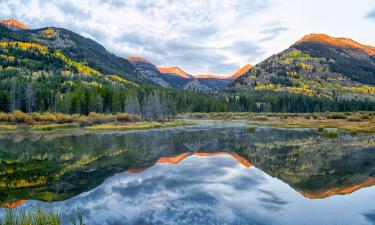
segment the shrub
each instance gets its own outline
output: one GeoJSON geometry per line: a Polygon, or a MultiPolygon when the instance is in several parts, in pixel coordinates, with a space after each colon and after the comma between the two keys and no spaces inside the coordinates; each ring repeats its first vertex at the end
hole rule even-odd
{"type": "Polygon", "coordinates": [[[41,121],[41,114],[39,113],[34,112],[28,115],[32,118],[32,119],[34,122],[38,122],[41,121]]]}
{"type": "Polygon", "coordinates": [[[332,113],[328,114],[327,118],[330,119],[346,119],[347,117],[347,115],[343,113],[332,113]]]}
{"type": "Polygon", "coordinates": [[[337,138],[338,136],[337,130],[329,129],[325,129],[323,132],[324,136],[331,138],[337,138]]]}
{"type": "Polygon", "coordinates": [[[132,120],[132,116],[126,113],[117,113],[116,116],[116,120],[119,122],[131,122],[132,120]]]}
{"type": "Polygon", "coordinates": [[[78,121],[74,121],[71,115],[66,115],[61,113],[57,113],[55,114],[56,122],[60,124],[67,123],[77,122],[78,121]]]}
{"type": "Polygon", "coordinates": [[[21,111],[14,111],[12,114],[12,121],[14,122],[21,123],[25,123],[27,120],[27,115],[21,111]]]}
{"type": "Polygon", "coordinates": [[[141,120],[141,116],[139,115],[131,115],[131,121],[134,122],[140,122],[141,120]]]}
{"type": "Polygon", "coordinates": [[[41,121],[49,123],[56,123],[57,121],[57,119],[55,115],[51,113],[45,113],[41,115],[41,121]]]}
{"type": "Polygon", "coordinates": [[[6,113],[0,112],[0,122],[11,122],[12,118],[10,114],[6,113]]]}
{"type": "Polygon", "coordinates": [[[257,128],[256,126],[249,126],[251,127],[247,127],[246,130],[248,133],[255,133],[257,128]]]}

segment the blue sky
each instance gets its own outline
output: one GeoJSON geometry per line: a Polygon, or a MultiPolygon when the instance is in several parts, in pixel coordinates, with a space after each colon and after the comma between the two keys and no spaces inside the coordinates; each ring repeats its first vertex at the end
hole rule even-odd
{"type": "Polygon", "coordinates": [[[0,19],[16,19],[32,28],[50,26],[63,27],[74,31],[97,41],[103,45],[110,51],[122,57],[135,56],[143,57],[159,66],[179,66],[191,74],[209,74],[228,75],[241,66],[248,63],[255,65],[266,58],[283,50],[305,35],[311,33],[324,33],[338,37],[348,37],[362,43],[375,46],[375,0],[222,0],[218,1],[212,0],[109,0],[105,1],[95,0],[1,0],[0,19]]]}

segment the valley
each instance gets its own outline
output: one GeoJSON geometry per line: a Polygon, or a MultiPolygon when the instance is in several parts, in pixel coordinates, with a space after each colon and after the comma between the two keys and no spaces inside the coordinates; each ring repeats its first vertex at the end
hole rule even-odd
{"type": "MultiPolygon", "coordinates": [[[[130,15],[137,32],[127,33],[133,26],[121,26],[126,20],[109,21],[100,12],[109,10],[107,3],[95,8],[99,14],[88,18],[99,23],[95,17],[103,17],[105,30],[117,38],[109,37],[89,27],[80,30],[56,19],[40,27],[28,17],[29,26],[17,20],[0,20],[0,224],[14,225],[109,224],[257,224],[261,225],[370,224],[374,224],[375,146],[375,47],[359,43],[349,38],[334,37],[326,34],[308,34],[297,40],[287,40],[292,44],[280,51],[265,56],[260,46],[276,41],[276,36],[290,29],[274,23],[248,35],[267,35],[256,43],[241,32],[226,32],[209,23],[204,29],[190,30],[183,26],[176,28],[171,25],[195,20],[200,12],[189,18],[185,12],[165,23],[158,23],[163,29],[136,23],[149,19],[136,13],[145,9],[153,18],[163,12],[164,6],[155,11],[146,10],[149,3],[144,2],[130,15]],[[152,38],[159,37],[174,41],[172,49],[160,44],[152,38]],[[212,35],[224,34],[219,42],[212,35]],[[224,51],[227,57],[212,55],[224,51]],[[184,33],[183,37],[173,36],[178,32],[184,33]],[[112,47],[125,45],[122,50],[112,47]],[[64,23],[67,28],[57,27],[64,23]],[[109,39],[117,43],[108,44],[109,39]]],[[[225,24],[232,13],[246,7],[241,6],[220,15],[220,19],[211,22],[218,26],[225,24]]],[[[59,4],[50,11],[66,7],[69,12],[76,6],[59,4]]],[[[86,9],[78,11],[82,19],[86,17],[86,9]]],[[[114,8],[122,7],[119,1],[114,8]]],[[[125,13],[115,14],[119,18],[125,13]]]]}

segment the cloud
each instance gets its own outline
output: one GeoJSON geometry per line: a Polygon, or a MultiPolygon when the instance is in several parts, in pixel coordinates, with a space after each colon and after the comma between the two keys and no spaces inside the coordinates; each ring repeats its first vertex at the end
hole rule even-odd
{"type": "MultiPolygon", "coordinates": [[[[339,0],[333,0],[323,9],[313,7],[323,4],[324,0],[317,0],[322,4],[300,4],[295,0],[194,0],[107,0],[51,0],[47,1],[39,0],[1,0],[0,19],[14,18],[33,28],[49,26],[63,27],[93,39],[103,45],[110,51],[122,57],[133,56],[145,57],[159,66],[179,66],[191,74],[210,74],[228,75],[243,65],[249,63],[254,65],[269,56],[285,49],[303,35],[314,32],[328,32],[332,35],[352,37],[350,34],[368,38],[362,42],[372,44],[373,38],[364,25],[358,26],[361,21],[355,20],[355,15],[365,15],[363,4],[348,1],[345,5],[339,0]],[[331,18],[332,14],[330,7],[340,5],[340,12],[346,12],[335,16],[335,20],[344,21],[347,26],[337,26],[331,18]],[[309,14],[318,10],[322,13],[319,20],[309,14]],[[349,32],[348,26],[353,27],[353,33],[349,32]]],[[[365,17],[375,21],[375,8],[365,17]]]]}
{"type": "MultiPolygon", "coordinates": [[[[142,173],[132,174],[120,173],[108,178],[104,183],[93,189],[66,200],[51,203],[30,201],[22,206],[30,209],[31,204],[38,204],[43,209],[63,209],[62,214],[63,221],[77,206],[81,211],[87,224],[116,224],[117,220],[125,224],[253,224],[271,224],[273,219],[268,216],[275,210],[271,209],[269,205],[279,207],[287,206],[277,194],[271,192],[272,187],[280,182],[254,168],[246,168],[229,155],[208,157],[191,156],[176,164],[157,164],[142,173]],[[268,199],[259,199],[258,196],[264,196],[268,199]],[[263,192],[259,191],[260,187],[264,188],[263,192]],[[265,201],[268,205],[262,206],[265,201]],[[272,194],[266,195],[266,191],[272,194]]],[[[291,187],[286,187],[289,192],[291,187]]]]}
{"type": "Polygon", "coordinates": [[[284,26],[279,24],[280,25],[272,26],[271,27],[261,30],[262,39],[261,37],[260,42],[263,42],[273,40],[278,36],[283,33],[289,30],[288,28],[284,26]]]}
{"type": "Polygon", "coordinates": [[[371,210],[371,211],[364,213],[363,214],[363,215],[370,223],[375,224],[375,210],[371,210]]]}
{"type": "Polygon", "coordinates": [[[368,13],[365,17],[367,19],[371,20],[375,22],[375,8],[374,8],[369,12],[368,13]]]}
{"type": "Polygon", "coordinates": [[[65,0],[60,1],[54,0],[45,2],[40,0],[22,1],[4,0],[2,4],[4,9],[0,13],[0,17],[17,19],[33,28],[49,26],[63,27],[91,38],[97,41],[116,54],[124,57],[132,55],[145,57],[159,66],[179,66],[193,74],[204,73],[230,74],[242,64],[234,58],[253,58],[248,56],[261,51],[258,46],[252,45],[246,42],[239,42],[238,37],[227,37],[224,31],[228,30],[231,26],[239,21],[241,17],[246,17],[266,9],[269,5],[269,0],[234,0],[229,1],[199,0],[194,2],[185,0],[174,1],[166,0],[145,1],[125,0],[112,0],[103,2],[99,0],[90,1],[86,0],[81,1],[65,0]],[[223,44],[213,44],[223,40],[223,44]]]}

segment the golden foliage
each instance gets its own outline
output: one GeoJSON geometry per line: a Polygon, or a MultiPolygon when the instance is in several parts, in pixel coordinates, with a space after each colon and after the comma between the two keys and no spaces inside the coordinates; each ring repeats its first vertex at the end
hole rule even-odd
{"type": "Polygon", "coordinates": [[[8,47],[20,49],[26,51],[31,51],[36,50],[40,52],[42,54],[47,54],[48,52],[48,48],[49,47],[34,43],[15,42],[14,42],[0,42],[0,47],[5,48],[10,48],[8,47]]]}
{"type": "Polygon", "coordinates": [[[101,74],[100,72],[80,63],[73,60],[67,57],[63,54],[61,50],[56,50],[54,54],[55,56],[59,58],[64,62],[70,66],[76,68],[79,73],[82,74],[89,76],[92,75],[96,76],[100,76],[101,74]]]}
{"type": "Polygon", "coordinates": [[[57,33],[53,28],[49,28],[44,30],[43,29],[42,34],[44,38],[51,39],[56,38],[57,34],[57,33]]]}

